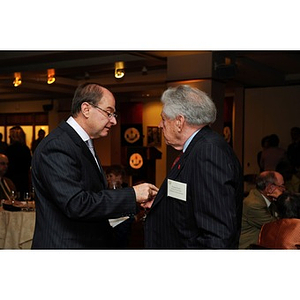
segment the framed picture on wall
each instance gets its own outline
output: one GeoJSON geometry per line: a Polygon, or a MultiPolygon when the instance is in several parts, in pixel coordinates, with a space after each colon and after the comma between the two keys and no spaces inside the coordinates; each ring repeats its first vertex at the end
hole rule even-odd
{"type": "Polygon", "coordinates": [[[147,146],[151,147],[152,146],[161,146],[161,128],[160,128],[156,126],[148,126],[147,129],[147,146]]]}

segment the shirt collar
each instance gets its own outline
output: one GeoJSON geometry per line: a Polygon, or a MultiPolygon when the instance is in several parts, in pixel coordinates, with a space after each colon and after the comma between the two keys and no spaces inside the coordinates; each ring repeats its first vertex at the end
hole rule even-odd
{"type": "Polygon", "coordinates": [[[193,133],[187,140],[185,143],[183,149],[183,151],[184,153],[191,142],[194,137],[201,129],[199,129],[193,133]]]}
{"type": "Polygon", "coordinates": [[[268,198],[267,198],[262,194],[261,194],[265,201],[268,208],[270,206],[271,204],[271,203],[268,198]]]}
{"type": "Polygon", "coordinates": [[[71,115],[66,122],[74,129],[84,142],[88,141],[90,138],[88,134],[86,132],[77,122],[71,115]]]}

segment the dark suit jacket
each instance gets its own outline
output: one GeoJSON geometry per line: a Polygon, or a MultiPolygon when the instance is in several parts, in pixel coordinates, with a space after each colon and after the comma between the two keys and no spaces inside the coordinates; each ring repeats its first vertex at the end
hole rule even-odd
{"type": "Polygon", "coordinates": [[[240,233],[243,195],[243,179],[240,165],[232,149],[219,134],[213,132],[211,128],[206,126],[196,134],[192,141],[177,163],[172,169],[163,183],[148,215],[145,224],[145,248],[202,248],[206,249],[213,248],[237,248],[240,233]],[[167,179],[178,181],[187,184],[187,197],[186,201],[176,199],[167,195],[167,179]]]}
{"type": "Polygon", "coordinates": [[[85,143],[69,124],[63,122],[44,139],[34,153],[32,164],[32,178],[36,196],[36,223],[32,248],[87,248],[92,249],[109,248],[111,244],[112,229],[109,224],[108,219],[134,214],[136,210],[136,201],[134,190],[130,187],[118,190],[106,190],[107,184],[105,174],[100,171],[93,156],[85,143]]]}

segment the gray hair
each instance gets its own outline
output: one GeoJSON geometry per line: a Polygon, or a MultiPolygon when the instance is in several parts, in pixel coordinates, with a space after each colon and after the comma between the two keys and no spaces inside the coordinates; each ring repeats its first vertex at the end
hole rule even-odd
{"type": "Polygon", "coordinates": [[[214,103],[207,94],[200,90],[192,87],[188,85],[180,85],[180,86],[168,88],[163,94],[161,100],[163,104],[163,111],[168,118],[173,119],[180,115],[184,116],[188,124],[193,125],[197,125],[212,124],[216,120],[216,116],[217,112],[216,107],[214,103]]]}

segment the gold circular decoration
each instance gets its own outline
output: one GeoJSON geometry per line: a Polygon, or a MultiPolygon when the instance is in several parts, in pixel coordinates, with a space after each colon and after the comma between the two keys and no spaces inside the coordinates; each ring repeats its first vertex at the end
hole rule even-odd
{"type": "Polygon", "coordinates": [[[138,129],[134,128],[135,127],[131,127],[129,128],[125,131],[124,136],[125,140],[129,143],[134,143],[138,141],[140,137],[140,133],[139,133],[138,129]]]}
{"type": "Polygon", "coordinates": [[[130,156],[129,161],[130,166],[134,169],[138,169],[142,167],[143,165],[143,160],[142,156],[138,153],[134,153],[130,156]]]}

